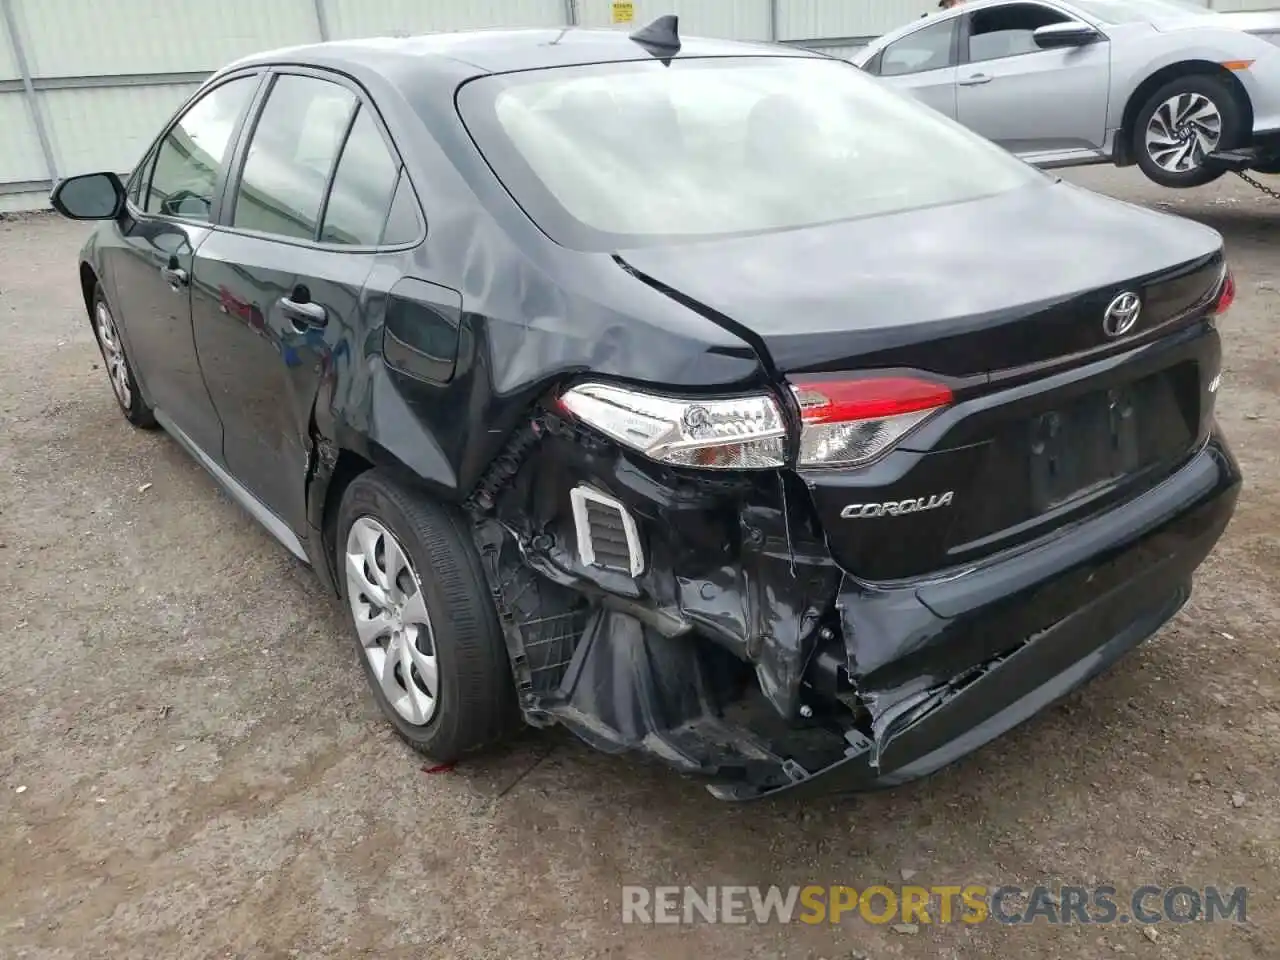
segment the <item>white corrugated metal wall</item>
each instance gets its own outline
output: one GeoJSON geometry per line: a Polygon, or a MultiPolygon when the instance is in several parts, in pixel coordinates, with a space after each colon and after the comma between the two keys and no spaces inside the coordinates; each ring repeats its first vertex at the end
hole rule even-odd
{"type": "MultiPolygon", "coordinates": [[[[628,11],[638,24],[670,11],[681,15],[682,32],[760,41],[772,39],[819,47],[837,55],[848,55],[863,41],[932,9],[935,0],[635,0],[630,4],[605,0],[0,0],[0,212],[45,207],[51,182],[59,176],[102,169],[130,170],[155,132],[208,72],[239,56],[273,47],[331,39],[502,26],[551,26],[574,22],[586,26],[610,26],[628,11]]],[[[1280,5],[1280,0],[1203,0],[1220,9],[1257,9],[1280,5]]]]}

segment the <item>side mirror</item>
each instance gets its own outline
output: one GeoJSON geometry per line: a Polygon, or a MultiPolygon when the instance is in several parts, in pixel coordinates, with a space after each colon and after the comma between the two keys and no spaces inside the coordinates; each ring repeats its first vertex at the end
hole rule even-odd
{"type": "Polygon", "coordinates": [[[57,212],[66,217],[77,220],[105,220],[114,219],[124,207],[126,191],[118,175],[112,172],[99,172],[64,178],[56,185],[50,195],[50,203],[57,212]]]}
{"type": "Polygon", "coordinates": [[[1084,46],[1099,40],[1102,36],[1092,27],[1080,21],[1068,21],[1043,26],[1033,31],[1033,39],[1037,46],[1043,49],[1084,46]]]}

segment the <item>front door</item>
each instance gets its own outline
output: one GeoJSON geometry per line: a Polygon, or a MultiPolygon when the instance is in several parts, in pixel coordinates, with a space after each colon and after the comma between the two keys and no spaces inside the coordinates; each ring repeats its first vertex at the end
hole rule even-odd
{"type": "Polygon", "coordinates": [[[968,28],[962,32],[961,65],[957,74],[956,117],[962,124],[1020,156],[1100,150],[1105,139],[1110,83],[1110,44],[1104,39],[1079,47],[1040,49],[1032,38],[1038,27],[1071,19],[1059,11],[1037,3],[1011,3],[976,11],[968,17],[968,28]]]}
{"type": "Polygon", "coordinates": [[[163,413],[208,455],[217,458],[221,454],[222,428],[201,376],[192,333],[190,283],[195,252],[208,237],[217,188],[232,137],[259,84],[259,75],[244,75],[213,88],[190,106],[162,139],[148,167],[142,171],[137,197],[119,223],[121,245],[113,250],[108,262],[113,302],[136,373],[152,406],[163,413]]]}
{"type": "Polygon", "coordinates": [[[918,100],[950,118],[955,119],[957,40],[958,17],[951,17],[922,27],[888,45],[876,58],[875,73],[892,86],[909,93],[918,100]]]}
{"type": "Polygon", "coordinates": [[[362,309],[361,293],[378,254],[400,169],[374,115],[345,83],[306,73],[277,74],[244,150],[241,175],[229,187],[220,229],[201,244],[195,259],[193,317],[197,349],[211,396],[224,425],[223,453],[228,470],[258,499],[297,534],[306,531],[306,480],[310,462],[310,423],[322,377],[363,348],[352,341],[362,309]]]}

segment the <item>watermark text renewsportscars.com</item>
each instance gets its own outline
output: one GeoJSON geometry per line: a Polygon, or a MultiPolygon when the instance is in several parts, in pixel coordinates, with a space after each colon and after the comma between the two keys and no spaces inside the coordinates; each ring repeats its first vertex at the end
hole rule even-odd
{"type": "Polygon", "coordinates": [[[1248,889],[1242,886],[1141,885],[1124,891],[1112,885],[1021,888],[1014,885],[874,885],[863,887],[812,884],[801,886],[623,886],[621,922],[628,924],[788,924],[837,924],[859,919],[870,924],[974,924],[994,922],[1013,925],[1041,922],[1052,925],[1087,924],[1246,922],[1248,889]]]}

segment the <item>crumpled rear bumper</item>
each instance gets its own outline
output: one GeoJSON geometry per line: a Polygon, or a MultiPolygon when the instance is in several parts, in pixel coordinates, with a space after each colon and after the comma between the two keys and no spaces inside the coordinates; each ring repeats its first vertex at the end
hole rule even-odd
{"type": "Polygon", "coordinates": [[[1217,434],[1161,483],[1124,504],[1019,550],[950,576],[877,584],[859,582],[840,571],[804,519],[783,475],[742,488],[664,475],[552,425],[532,432],[512,458],[511,477],[493,485],[495,508],[480,511],[475,532],[501,618],[526,719],[533,724],[561,724],[598,749],[644,755],[705,780],[718,798],[745,800],[786,791],[841,792],[885,788],[926,775],[978,748],[1098,673],[1173,617],[1189,595],[1193,572],[1213,548],[1233,514],[1241,479],[1235,460],[1217,434]],[[586,566],[575,547],[568,492],[583,483],[605,490],[630,512],[646,550],[643,574],[608,573],[586,566]]]}
{"type": "MultiPolygon", "coordinates": [[[[1201,452],[1163,484],[1137,500],[1037,549],[1038,556],[1021,556],[947,584],[915,590],[919,604],[942,608],[948,599],[968,595],[976,604],[957,616],[971,620],[971,630],[1002,633],[1057,592],[1070,594],[1082,580],[1096,591],[1091,599],[1003,656],[996,657],[959,689],[942,689],[912,713],[912,721],[886,733],[879,744],[869,742],[842,759],[781,789],[823,793],[871,790],[895,786],[927,775],[979,748],[1091,679],[1155,632],[1178,611],[1190,594],[1192,575],[1221,536],[1233,512],[1241,482],[1238,466],[1220,437],[1215,435],[1201,452]]],[[[712,788],[723,799],[750,799],[762,793],[742,784],[726,784],[712,788]]]]}

